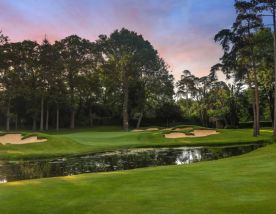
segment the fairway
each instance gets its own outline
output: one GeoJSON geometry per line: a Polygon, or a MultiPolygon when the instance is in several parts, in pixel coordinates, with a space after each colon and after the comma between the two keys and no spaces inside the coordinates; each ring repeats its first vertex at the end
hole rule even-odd
{"type": "Polygon", "coordinates": [[[0,213],[20,213],[24,214],[35,213],[51,213],[55,214],[64,213],[153,213],[176,213],[262,213],[276,213],[276,207],[275,201],[276,195],[276,146],[273,144],[242,156],[213,161],[181,166],[171,166],[140,169],[110,173],[101,173],[55,178],[14,182],[0,185],[0,213]]]}

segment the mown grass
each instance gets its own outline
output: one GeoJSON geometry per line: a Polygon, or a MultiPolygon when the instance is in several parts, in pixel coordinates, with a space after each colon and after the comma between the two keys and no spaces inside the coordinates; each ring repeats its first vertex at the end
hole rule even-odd
{"type": "MultiPolygon", "coordinates": [[[[245,155],[215,161],[203,162],[189,165],[157,167],[107,173],[86,174],[75,176],[43,179],[15,182],[0,185],[0,213],[11,214],[15,213],[28,214],[43,214],[49,213],[53,214],[68,213],[93,213],[111,214],[124,213],[137,214],[144,213],[171,214],[194,213],[199,214],[208,213],[212,214],[231,213],[276,213],[276,144],[272,144],[245,155]]],[[[242,130],[243,135],[238,136],[239,131],[232,135],[226,131],[225,136],[232,136],[236,140],[242,140],[248,136],[242,130]]],[[[71,136],[81,142],[86,139],[71,136]]],[[[223,137],[217,139],[214,135],[214,140],[220,141],[223,137]]],[[[267,132],[263,132],[264,137],[267,132]]]]}
{"type": "Polygon", "coordinates": [[[219,130],[220,134],[206,137],[194,138],[168,139],[164,138],[164,131],[140,132],[126,132],[122,131],[117,127],[98,127],[100,128],[75,130],[74,131],[64,130],[58,133],[51,131],[42,133],[22,132],[23,136],[34,135],[47,138],[47,142],[19,145],[4,145],[0,144],[0,159],[26,159],[43,158],[67,155],[74,155],[86,153],[105,151],[109,151],[117,149],[131,148],[148,147],[184,146],[216,145],[228,145],[239,144],[272,142],[272,133],[268,130],[263,130],[261,136],[256,138],[252,136],[252,131],[249,129],[219,130]]]}

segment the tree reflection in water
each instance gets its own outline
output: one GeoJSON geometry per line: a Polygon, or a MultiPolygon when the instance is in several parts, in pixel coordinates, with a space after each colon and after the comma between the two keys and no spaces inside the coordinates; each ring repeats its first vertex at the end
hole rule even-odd
{"type": "Polygon", "coordinates": [[[190,164],[196,162],[208,160],[213,160],[243,154],[254,150],[264,145],[261,144],[252,144],[252,145],[225,147],[189,147],[167,148],[134,149],[128,150],[121,150],[113,152],[99,153],[88,155],[48,159],[44,160],[20,161],[4,161],[0,162],[0,183],[4,183],[12,181],[30,179],[50,177],[75,175],[78,174],[96,172],[101,172],[132,169],[144,167],[168,165],[175,165],[190,164]]]}

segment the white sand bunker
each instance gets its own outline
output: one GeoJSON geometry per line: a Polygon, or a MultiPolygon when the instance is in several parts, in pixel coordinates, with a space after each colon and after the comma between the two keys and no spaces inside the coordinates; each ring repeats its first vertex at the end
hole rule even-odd
{"type": "Polygon", "coordinates": [[[27,138],[21,139],[23,138],[21,134],[6,134],[2,136],[0,136],[0,143],[5,145],[6,144],[28,144],[33,143],[44,142],[48,140],[46,139],[38,139],[38,137],[36,136],[32,136],[27,138]]]}
{"type": "Polygon", "coordinates": [[[150,128],[146,129],[146,131],[158,131],[160,129],[156,128],[150,128]]]}
{"type": "Polygon", "coordinates": [[[142,132],[146,130],[139,129],[135,129],[131,131],[134,132],[142,132]]]}
{"type": "Polygon", "coordinates": [[[193,135],[188,135],[184,133],[180,133],[176,132],[175,133],[165,134],[165,138],[174,139],[179,138],[196,137],[204,137],[212,135],[218,134],[220,133],[214,130],[194,130],[194,131],[190,133],[193,135]]]}
{"type": "Polygon", "coordinates": [[[170,131],[174,129],[172,128],[165,128],[161,130],[165,131],[170,131]]]}

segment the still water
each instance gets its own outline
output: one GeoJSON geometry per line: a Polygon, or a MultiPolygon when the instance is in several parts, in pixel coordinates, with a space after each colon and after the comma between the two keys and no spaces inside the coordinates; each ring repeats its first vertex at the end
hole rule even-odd
{"type": "Polygon", "coordinates": [[[65,157],[39,160],[23,161],[0,161],[0,183],[4,183],[13,181],[40,178],[62,176],[67,176],[85,173],[97,172],[101,172],[132,169],[144,167],[168,165],[176,165],[189,164],[201,161],[212,160],[244,154],[263,146],[260,144],[253,144],[249,145],[243,146],[219,147],[188,147],[166,148],[132,149],[126,150],[121,150],[113,152],[97,153],[71,157],[65,157]]]}

